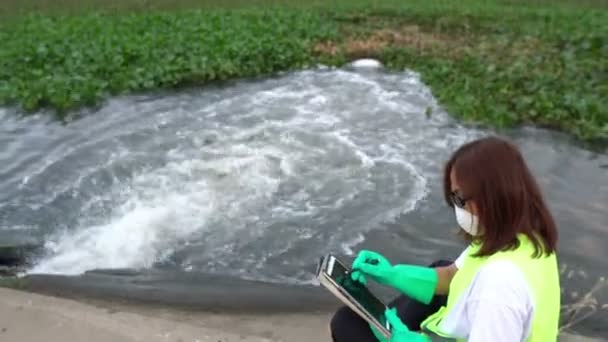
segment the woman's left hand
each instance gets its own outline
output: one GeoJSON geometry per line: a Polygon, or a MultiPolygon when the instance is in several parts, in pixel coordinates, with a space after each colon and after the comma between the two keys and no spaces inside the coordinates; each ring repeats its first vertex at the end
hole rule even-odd
{"type": "Polygon", "coordinates": [[[391,329],[391,335],[390,342],[429,342],[431,341],[428,336],[418,333],[410,331],[408,327],[401,321],[397,314],[396,308],[392,308],[385,311],[386,318],[390,325],[391,329]]]}

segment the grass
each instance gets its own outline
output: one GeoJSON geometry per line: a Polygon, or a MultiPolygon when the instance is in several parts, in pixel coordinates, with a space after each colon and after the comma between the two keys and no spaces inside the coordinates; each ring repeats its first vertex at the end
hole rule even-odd
{"type": "Polygon", "coordinates": [[[354,58],[367,57],[379,58],[392,70],[408,68],[418,71],[442,104],[451,114],[465,121],[503,128],[526,123],[563,130],[584,141],[608,141],[608,24],[608,5],[602,0],[535,0],[462,0],[457,2],[444,0],[337,0],[333,1],[259,0],[135,0],[121,1],[99,0],[23,0],[1,2],[0,10],[0,104],[17,104],[29,111],[45,107],[56,109],[60,118],[78,106],[95,104],[112,95],[144,90],[185,86],[239,77],[262,76],[321,63],[339,66],[354,58]]]}
{"type": "Polygon", "coordinates": [[[28,283],[27,279],[18,277],[0,277],[0,287],[15,289],[24,289],[27,287],[28,283]]]}

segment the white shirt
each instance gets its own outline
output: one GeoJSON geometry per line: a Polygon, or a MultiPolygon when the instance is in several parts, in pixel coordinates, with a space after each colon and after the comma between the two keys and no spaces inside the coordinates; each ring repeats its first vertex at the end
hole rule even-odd
{"type": "MultiPolygon", "coordinates": [[[[480,268],[469,286],[455,304],[452,311],[442,320],[440,327],[443,331],[453,336],[465,339],[469,342],[515,342],[524,341],[530,332],[534,308],[532,293],[522,273],[515,264],[507,260],[498,260],[487,263],[480,268]]],[[[461,268],[466,254],[466,249],[455,262],[456,267],[461,268]]]]}

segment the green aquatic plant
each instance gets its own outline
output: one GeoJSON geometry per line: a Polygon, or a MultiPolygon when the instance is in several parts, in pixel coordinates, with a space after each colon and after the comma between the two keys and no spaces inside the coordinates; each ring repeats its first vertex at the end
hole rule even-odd
{"type": "Polygon", "coordinates": [[[420,73],[442,105],[453,115],[467,122],[501,128],[528,123],[565,131],[584,141],[608,141],[608,24],[608,7],[604,2],[593,0],[578,1],[466,0],[456,2],[439,0],[351,0],[298,2],[294,0],[238,0],[172,1],[158,0],[92,1],[82,2],[68,0],[60,2],[24,0],[4,2],[0,11],[0,105],[17,105],[29,111],[52,107],[61,118],[72,109],[98,103],[109,96],[133,92],[205,84],[229,79],[268,76],[283,71],[313,66],[318,63],[339,66],[355,58],[368,57],[379,58],[392,70],[412,69],[420,73]]]}
{"type": "Polygon", "coordinates": [[[196,11],[173,13],[122,14],[89,14],[77,16],[56,16],[28,15],[19,22],[4,29],[2,33],[4,43],[0,55],[0,101],[5,104],[17,103],[27,110],[49,107],[58,109],[60,114],[77,106],[93,104],[108,96],[129,92],[196,84],[225,80],[237,77],[252,77],[305,66],[313,61],[308,48],[313,40],[330,38],[334,33],[317,15],[299,11],[248,11],[236,12],[216,10],[210,12],[196,11]]]}

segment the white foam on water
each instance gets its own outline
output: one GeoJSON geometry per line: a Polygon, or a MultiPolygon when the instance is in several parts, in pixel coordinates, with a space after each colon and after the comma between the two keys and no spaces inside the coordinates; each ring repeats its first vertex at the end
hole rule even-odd
{"type": "Polygon", "coordinates": [[[374,166],[374,160],[369,156],[350,139],[348,135],[349,131],[336,131],[332,132],[334,137],[341,143],[345,145],[352,150],[359,159],[361,161],[361,165],[365,168],[369,168],[374,166]]]}
{"type": "Polygon", "coordinates": [[[355,68],[380,68],[382,67],[382,63],[380,61],[373,59],[360,59],[351,63],[350,65],[355,68]]]}
{"type": "Polygon", "coordinates": [[[143,175],[136,178],[128,191],[132,196],[128,201],[116,209],[105,224],[89,227],[84,227],[75,231],[63,231],[47,241],[47,246],[53,255],[34,267],[30,273],[52,273],[77,274],[96,268],[144,268],[151,267],[158,257],[197,230],[214,209],[214,198],[204,182],[191,182],[189,189],[178,190],[172,182],[182,165],[174,165],[174,174],[165,174],[143,175]]]}
{"type": "MultiPolygon", "coordinates": [[[[74,159],[75,153],[86,156],[89,148],[96,158],[68,171],[39,204],[41,210],[64,200],[62,195],[72,191],[74,200],[82,197],[75,223],[55,231],[46,238],[48,255],[29,272],[75,274],[98,268],[147,268],[175,254],[183,268],[188,271],[221,272],[229,267],[233,273],[250,277],[249,270],[256,270],[255,278],[279,281],[309,281],[309,274],[284,275],[275,273],[273,264],[301,266],[321,254],[338,250],[350,255],[353,247],[363,242],[366,233],[412,210],[427,196],[429,177],[436,177],[437,171],[430,170],[436,158],[475,133],[452,124],[447,115],[439,110],[430,93],[414,73],[387,74],[367,70],[363,72],[325,69],[304,71],[257,83],[248,82],[226,90],[208,90],[145,100],[125,98],[112,102],[89,120],[108,120],[94,142],[73,145],[72,149],[59,150],[49,159],[43,159],[24,176],[39,183],[55,168],[74,159]],[[102,182],[100,170],[125,168],[140,159],[141,166],[102,182]],[[430,119],[424,114],[429,107],[435,109],[430,119]],[[304,254],[292,255],[292,249],[304,254]],[[94,188],[96,183],[108,186],[94,188]]],[[[88,134],[81,132],[76,139],[79,143],[88,134]]]]}
{"type": "Polygon", "coordinates": [[[353,238],[342,243],[342,251],[347,255],[353,255],[354,253],[353,249],[351,248],[361,243],[365,240],[365,238],[362,234],[358,234],[353,238]]]}

